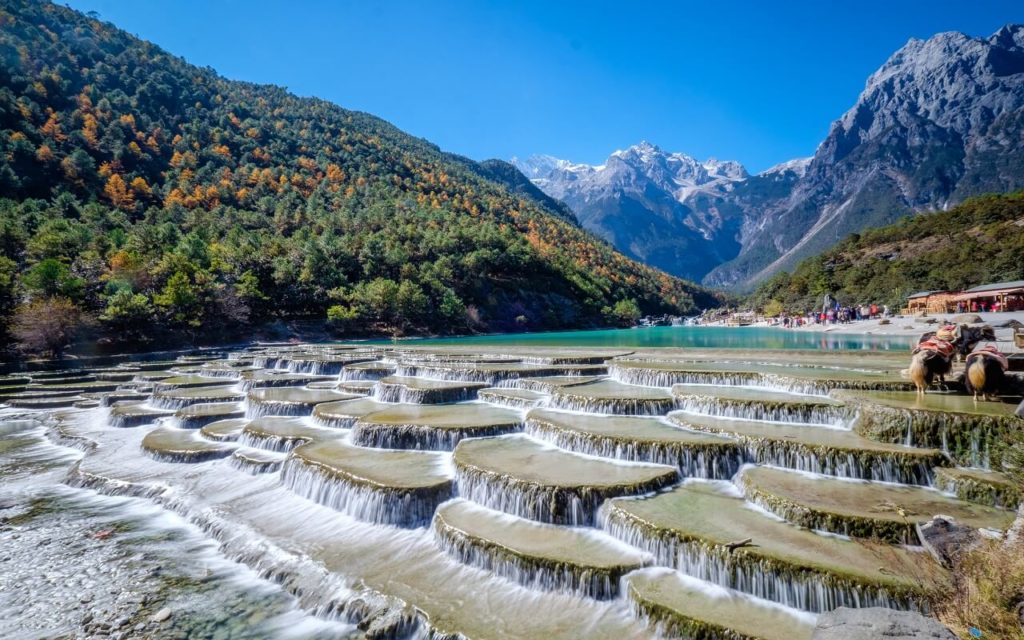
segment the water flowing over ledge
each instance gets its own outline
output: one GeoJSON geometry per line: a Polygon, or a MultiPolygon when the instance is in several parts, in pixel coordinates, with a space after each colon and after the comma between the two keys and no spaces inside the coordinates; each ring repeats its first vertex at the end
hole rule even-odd
{"type": "Polygon", "coordinates": [[[617,598],[621,576],[649,563],[651,559],[626,547],[616,548],[615,544],[596,538],[599,534],[590,530],[548,526],[477,507],[466,501],[458,500],[441,505],[433,521],[434,535],[440,547],[463,563],[481,568],[531,588],[547,591],[560,591],[597,599],[617,598]]]}
{"type": "Polygon", "coordinates": [[[732,477],[748,459],[742,447],[736,440],[686,431],[654,423],[666,433],[659,433],[656,437],[644,438],[638,427],[649,418],[615,418],[533,411],[527,417],[525,433],[564,449],[598,457],[640,462],[648,462],[678,467],[683,476],[710,479],[727,479],[732,477]],[[610,420],[618,420],[624,424],[620,430],[595,431],[594,426],[610,420]],[[576,423],[585,424],[585,428],[573,428],[576,423]]]}
{"type": "Polygon", "coordinates": [[[273,345],[248,349],[228,361],[170,363],[145,370],[58,375],[9,385],[29,403],[49,402],[42,388],[54,390],[53,402],[110,408],[47,410],[58,421],[48,432],[86,452],[86,464],[75,472],[109,491],[133,491],[201,523],[213,538],[230,540],[265,575],[281,582],[313,613],[355,621],[372,637],[491,638],[500,629],[518,637],[640,637],[659,630],[733,639],[763,626],[771,640],[787,625],[800,638],[814,612],[839,605],[920,608],[920,584],[935,570],[925,554],[895,545],[914,541],[912,519],[946,511],[979,526],[1002,530],[1012,511],[983,508],[921,486],[933,483],[975,502],[1012,506],[1019,500],[1005,486],[987,442],[996,437],[995,407],[945,406],[932,394],[908,408],[900,405],[899,358],[852,356],[850,362],[803,353],[789,361],[774,353],[726,357],[676,353],[674,363],[646,354],[597,355],[432,353],[418,348],[382,348],[328,376],[315,375],[352,358],[344,346],[273,345]],[[663,375],[705,375],[705,384],[651,387],[599,375],[605,367],[663,375]],[[911,516],[904,522],[876,510],[876,502],[895,503],[911,516]],[[90,385],[106,374],[105,391],[85,393],[68,385],[90,385]],[[272,371],[253,367],[262,359],[279,367],[272,371]],[[250,418],[237,418],[238,406],[249,407],[250,418]],[[951,466],[983,462],[994,468],[951,466]],[[794,524],[833,532],[815,534],[794,524]]]}
{"type": "MultiPolygon", "coordinates": [[[[634,516],[610,503],[600,511],[600,527],[616,538],[651,553],[659,564],[675,569],[687,575],[774,602],[811,612],[828,611],[840,606],[857,607],[879,606],[900,609],[915,609],[919,607],[913,585],[896,583],[887,585],[875,583],[845,574],[843,570],[815,570],[808,565],[794,564],[767,556],[756,556],[734,552],[723,543],[705,540],[668,529],[663,529],[634,516]]],[[[884,562],[885,556],[880,556],[875,562],[884,562]]]]}
{"type": "Polygon", "coordinates": [[[454,490],[446,454],[431,452],[370,449],[354,446],[340,439],[330,439],[300,446],[290,453],[281,471],[281,482],[295,493],[360,519],[375,523],[405,526],[421,526],[427,524],[438,504],[451,497],[454,490]]]}
{"type": "Polygon", "coordinates": [[[150,487],[109,479],[82,471],[77,465],[70,470],[66,482],[69,486],[94,490],[104,495],[143,498],[153,501],[185,518],[219,543],[219,550],[225,557],[250,567],[260,578],[276,583],[297,599],[302,608],[321,618],[348,622],[365,628],[379,625],[380,637],[397,640],[430,633],[425,620],[401,601],[368,589],[353,589],[341,578],[308,559],[296,556],[247,531],[236,523],[225,522],[212,513],[194,511],[186,501],[177,497],[166,487],[150,487]]]}
{"type": "Polygon", "coordinates": [[[363,483],[356,479],[290,455],[284,462],[281,472],[281,483],[300,496],[368,522],[408,527],[422,526],[430,521],[438,505],[453,496],[451,483],[440,483],[435,486],[412,488],[382,487],[363,483]]]}
{"type": "Polygon", "coordinates": [[[499,438],[464,440],[456,449],[453,456],[459,495],[492,509],[551,524],[586,526],[594,524],[597,508],[609,497],[648,493],[669,485],[677,481],[678,471],[667,466],[605,461],[598,458],[589,458],[546,447],[521,436],[504,436],[499,438]]]}

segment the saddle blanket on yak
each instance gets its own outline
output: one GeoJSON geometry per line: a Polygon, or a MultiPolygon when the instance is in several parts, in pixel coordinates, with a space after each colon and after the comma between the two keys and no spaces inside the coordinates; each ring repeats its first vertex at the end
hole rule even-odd
{"type": "Polygon", "coordinates": [[[952,356],[955,350],[955,346],[951,342],[935,338],[931,338],[921,342],[914,348],[913,353],[915,354],[921,351],[932,351],[938,353],[947,359],[952,356]]]}
{"type": "Polygon", "coordinates": [[[1004,371],[1008,370],[1009,364],[1007,357],[992,346],[987,346],[973,352],[966,357],[966,364],[969,366],[974,359],[981,357],[988,357],[996,360],[1004,371]]]}

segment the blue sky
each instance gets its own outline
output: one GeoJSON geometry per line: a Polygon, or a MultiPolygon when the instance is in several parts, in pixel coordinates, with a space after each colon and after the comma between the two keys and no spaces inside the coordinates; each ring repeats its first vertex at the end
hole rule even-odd
{"type": "Polygon", "coordinates": [[[70,0],[72,8],[89,11],[200,66],[210,66],[229,78],[282,85],[301,95],[316,95],[349,108],[373,113],[448,150],[477,159],[546,153],[580,162],[599,163],[612,151],[645,139],[671,151],[739,160],[756,172],[783,160],[812,154],[833,121],[855,101],[868,75],[909,39],[951,30],[986,37],[1007,22],[1024,22],[1024,2],[999,0],[814,2],[609,2],[413,0],[139,0],[70,0]]]}

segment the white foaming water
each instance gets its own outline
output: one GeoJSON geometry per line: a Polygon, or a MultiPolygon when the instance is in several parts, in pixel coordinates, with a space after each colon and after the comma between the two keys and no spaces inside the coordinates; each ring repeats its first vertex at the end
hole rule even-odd
{"type": "Polygon", "coordinates": [[[752,388],[763,389],[767,391],[813,396],[826,396],[837,386],[834,382],[803,379],[780,374],[751,371],[723,371],[677,370],[623,366],[612,363],[609,367],[609,378],[619,382],[640,386],[668,388],[677,384],[752,388]]]}
{"type": "Polygon", "coordinates": [[[80,472],[83,482],[114,493],[143,494],[182,514],[219,540],[225,553],[284,585],[289,592],[301,594],[300,601],[305,608],[357,620],[403,605],[399,602],[388,605],[384,592],[412,603],[432,616],[449,620],[459,628],[484,630],[502,627],[504,621],[522,619],[521,628],[509,631],[509,637],[578,637],[579,632],[592,637],[636,637],[640,631],[621,604],[599,605],[595,602],[541,593],[488,578],[487,574],[458,563],[436,548],[427,530],[372,526],[303,499],[278,484],[276,474],[250,477],[219,463],[205,465],[200,476],[187,471],[196,465],[136,464],[133,452],[139,437],[128,430],[107,430],[103,432],[106,447],[80,472]],[[557,626],[568,614],[579,623],[571,631],[557,626]],[[343,585],[359,583],[366,586],[349,592],[343,585]]]}
{"type": "Polygon", "coordinates": [[[716,417],[808,426],[818,426],[826,428],[851,429],[853,423],[851,414],[845,407],[801,406],[797,405],[787,406],[777,406],[755,402],[737,402],[722,398],[686,396],[678,398],[676,404],[681,412],[703,415],[712,415],[716,417]]]}
{"type": "MultiPolygon", "coordinates": [[[[598,509],[607,498],[625,495],[645,494],[673,482],[662,477],[627,485],[601,487],[579,486],[555,486],[543,484],[529,477],[518,478],[502,472],[469,466],[455,464],[458,495],[494,510],[545,523],[575,526],[593,526],[598,509]]],[[[569,455],[609,465],[651,467],[646,464],[631,461],[602,458],[584,453],[569,452],[569,455]]],[[[525,438],[539,445],[541,450],[562,451],[551,443],[521,435],[512,435],[501,438],[525,438]]]]}
{"type": "Polygon", "coordinates": [[[252,455],[243,450],[236,450],[229,459],[230,465],[234,468],[253,475],[276,472],[280,470],[283,464],[285,456],[273,457],[264,455],[252,455]]]}
{"type": "Polygon", "coordinates": [[[906,464],[898,454],[871,454],[864,452],[855,453],[838,451],[819,453],[775,441],[756,442],[748,439],[747,446],[750,458],[759,463],[843,478],[855,478],[901,484],[929,485],[934,475],[932,469],[924,462],[906,464]]]}
{"type": "Polygon", "coordinates": [[[420,425],[392,425],[382,426],[377,424],[367,425],[357,421],[352,427],[352,443],[361,446],[375,448],[445,451],[452,451],[462,439],[473,437],[497,436],[518,431],[518,427],[506,425],[498,425],[474,429],[472,433],[467,430],[436,428],[420,425]]]}
{"type": "Polygon", "coordinates": [[[671,535],[662,536],[650,533],[636,526],[627,519],[620,518],[603,509],[599,515],[601,527],[615,537],[652,554],[657,562],[687,575],[790,607],[812,612],[825,612],[841,606],[854,607],[885,607],[899,609],[916,609],[915,603],[905,597],[896,596],[883,587],[867,586],[827,575],[794,570],[787,572],[774,568],[771,563],[754,558],[736,558],[719,547],[684,540],[671,535]]]}
{"type": "Polygon", "coordinates": [[[739,436],[745,450],[744,461],[843,478],[851,478],[899,484],[931,486],[935,474],[929,460],[896,452],[865,450],[854,451],[809,445],[796,441],[739,436]]]}
{"type": "MultiPolygon", "coordinates": [[[[82,451],[50,443],[46,438],[48,427],[36,420],[19,420],[14,416],[0,412],[0,436],[8,440],[16,439],[25,443],[0,455],[3,494],[9,499],[16,497],[20,504],[44,501],[52,511],[34,516],[28,527],[60,527],[61,518],[72,518],[74,522],[90,529],[117,531],[108,544],[170,564],[160,574],[167,576],[201,576],[202,596],[194,595],[186,588],[159,591],[169,598],[164,604],[174,611],[173,625],[195,618],[210,618],[217,624],[227,625],[218,603],[231,601],[232,611],[260,611],[262,620],[248,625],[245,633],[286,638],[338,638],[349,635],[354,629],[351,624],[317,618],[299,609],[297,601],[272,582],[262,579],[247,566],[229,560],[218,551],[218,544],[179,516],[145,499],[103,495],[89,489],[73,487],[62,483],[69,467],[82,459],[82,451]]],[[[2,611],[5,598],[0,595],[0,631],[7,638],[20,637],[33,626],[46,624],[45,620],[23,620],[21,610],[2,611]]],[[[68,606],[61,582],[51,582],[52,594],[43,589],[33,593],[33,601],[37,607],[45,606],[49,598],[53,598],[52,606],[60,610],[68,606]]],[[[82,591],[86,593],[121,587],[117,582],[103,583],[104,573],[90,571],[83,584],[99,583],[82,591]]],[[[64,553],[60,540],[36,553],[39,563],[49,563],[40,556],[50,553],[64,553]]],[[[87,556],[79,556],[79,562],[91,562],[87,556]]],[[[92,447],[82,440],[81,445],[88,450],[92,447]]],[[[166,589],[154,584],[153,589],[166,589]]],[[[61,617],[60,624],[69,623],[61,617]]]]}
{"type": "MultiPolygon", "coordinates": [[[[578,566],[564,562],[520,554],[502,545],[479,540],[457,528],[446,523],[439,515],[434,520],[432,529],[438,546],[462,563],[483,569],[532,589],[564,592],[575,595],[597,599],[611,599],[619,595],[620,579],[624,572],[634,568],[628,566],[590,567],[578,566]]],[[[587,529],[576,529],[577,535],[589,537],[601,536],[601,544],[619,545],[622,551],[637,556],[637,550],[617,540],[587,529]]],[[[508,526],[513,526],[516,520],[512,515],[487,512],[488,517],[505,521],[508,526]]],[[[650,556],[636,558],[634,567],[650,564],[650,556]]],[[[541,529],[547,525],[534,524],[535,528],[541,529]]]]}
{"type": "Polygon", "coordinates": [[[811,625],[815,624],[818,618],[817,614],[789,607],[773,601],[758,598],[688,575],[663,567],[653,567],[644,570],[644,573],[656,576],[660,575],[665,576],[671,575],[682,584],[713,599],[734,600],[738,599],[748,601],[752,606],[776,610],[779,614],[791,617],[796,622],[811,625]]]}
{"type": "Polygon", "coordinates": [[[478,393],[480,399],[492,405],[525,411],[539,406],[545,403],[547,398],[543,396],[536,398],[517,397],[513,395],[505,394],[485,389],[478,393]]]}
{"type": "Polygon", "coordinates": [[[663,464],[678,467],[683,476],[710,479],[728,479],[736,474],[745,459],[741,448],[725,447],[721,452],[710,448],[671,442],[653,443],[627,442],[617,438],[604,438],[563,429],[551,428],[542,421],[528,419],[524,430],[528,435],[558,447],[597,458],[663,464]]]}
{"type": "Polygon", "coordinates": [[[377,486],[355,481],[329,472],[317,465],[309,464],[294,456],[288,456],[282,467],[280,482],[298,495],[347,514],[358,519],[374,523],[411,527],[422,526],[429,522],[438,505],[452,496],[451,488],[416,490],[377,486]]]}

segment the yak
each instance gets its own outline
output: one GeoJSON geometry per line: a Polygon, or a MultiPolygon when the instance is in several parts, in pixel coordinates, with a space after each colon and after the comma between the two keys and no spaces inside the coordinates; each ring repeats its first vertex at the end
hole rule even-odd
{"type": "Polygon", "coordinates": [[[913,351],[911,363],[908,370],[909,376],[916,388],[918,394],[923,394],[933,383],[936,378],[945,385],[945,375],[951,371],[953,358],[957,350],[958,327],[945,326],[934,332],[930,332],[922,335],[913,351]]]}
{"type": "Polygon", "coordinates": [[[964,383],[967,390],[976,400],[980,397],[985,400],[993,398],[1001,392],[1006,382],[1006,377],[1005,373],[1008,368],[1008,359],[993,346],[988,346],[973,352],[967,356],[967,366],[964,377],[964,383]]]}

